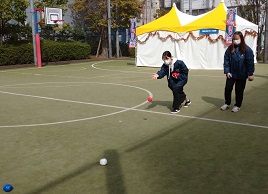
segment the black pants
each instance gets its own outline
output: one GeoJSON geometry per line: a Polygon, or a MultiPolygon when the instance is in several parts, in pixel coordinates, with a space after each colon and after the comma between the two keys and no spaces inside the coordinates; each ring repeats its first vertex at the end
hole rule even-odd
{"type": "Polygon", "coordinates": [[[224,93],[225,99],[225,103],[228,105],[232,104],[231,103],[231,96],[233,88],[234,84],[235,86],[235,101],[236,101],[234,106],[241,107],[243,99],[244,91],[246,84],[246,79],[239,79],[229,78],[231,79],[226,78],[225,92],[224,93]]]}
{"type": "Polygon", "coordinates": [[[186,96],[186,95],[183,90],[183,85],[182,87],[178,87],[172,90],[173,94],[173,108],[179,109],[181,104],[185,100],[186,96]]]}

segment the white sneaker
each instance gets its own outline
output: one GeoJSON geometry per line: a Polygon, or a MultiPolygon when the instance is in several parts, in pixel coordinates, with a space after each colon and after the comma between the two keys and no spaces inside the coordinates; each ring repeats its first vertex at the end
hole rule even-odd
{"type": "Polygon", "coordinates": [[[223,107],[222,105],[220,109],[224,111],[225,110],[229,108],[230,106],[226,104],[223,105],[223,107]]]}
{"type": "Polygon", "coordinates": [[[239,107],[235,106],[234,106],[232,110],[232,112],[237,112],[241,109],[239,107]]]}

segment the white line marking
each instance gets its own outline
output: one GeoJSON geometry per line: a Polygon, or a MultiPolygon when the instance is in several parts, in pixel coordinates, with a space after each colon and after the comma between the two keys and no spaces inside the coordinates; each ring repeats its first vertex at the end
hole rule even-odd
{"type": "MultiPolygon", "coordinates": [[[[94,63],[90,66],[93,68],[98,70],[107,71],[120,72],[124,73],[128,72],[135,73],[150,74],[152,74],[150,72],[146,72],[136,71],[129,71],[115,70],[101,68],[94,66],[97,64],[102,63],[100,62],[96,63],[94,63]]],[[[103,61],[106,62],[112,62],[110,61],[103,61]]]]}
{"type": "Polygon", "coordinates": [[[242,123],[238,122],[228,121],[216,119],[207,118],[194,116],[190,116],[177,114],[166,113],[154,111],[143,110],[139,109],[131,109],[133,110],[143,112],[158,114],[173,116],[177,116],[178,117],[194,119],[208,121],[223,123],[238,125],[252,127],[263,128],[268,129],[268,126],[258,125],[246,123],[242,123]]]}
{"type": "MultiPolygon", "coordinates": [[[[16,125],[4,126],[0,126],[0,128],[7,128],[24,127],[28,127],[45,126],[50,125],[63,124],[77,122],[82,121],[95,119],[109,116],[117,114],[131,110],[143,105],[147,103],[147,101],[144,102],[131,108],[115,107],[117,106],[104,105],[91,103],[90,104],[98,106],[97,105],[108,107],[119,108],[123,109],[123,110],[107,114],[91,117],[79,119],[64,121],[58,122],[44,123],[38,124],[34,124],[16,125]]],[[[85,104],[89,104],[90,103],[85,103],[85,104]]],[[[80,103],[82,103],[81,101],[80,103]]]]}
{"type": "MultiPolygon", "coordinates": [[[[138,107],[143,105],[147,103],[147,101],[144,102],[139,105],[135,106],[131,108],[121,107],[109,105],[100,104],[83,102],[75,101],[60,99],[45,97],[40,96],[36,96],[21,94],[13,93],[2,91],[0,91],[0,93],[3,93],[17,95],[40,98],[52,100],[56,100],[61,101],[76,103],[82,103],[100,106],[123,109],[123,110],[116,112],[108,114],[93,117],[74,120],[65,121],[61,122],[47,123],[40,124],[24,125],[2,126],[0,126],[0,128],[15,127],[19,127],[48,125],[61,124],[80,121],[89,120],[108,116],[124,112],[129,110],[133,110],[143,112],[158,114],[166,115],[171,116],[175,116],[185,118],[195,119],[209,121],[215,122],[232,124],[237,125],[253,127],[262,128],[268,129],[268,126],[257,125],[246,123],[235,122],[222,120],[206,118],[199,117],[193,116],[182,115],[166,113],[161,112],[144,110],[136,109],[138,107]]],[[[131,86],[120,84],[111,83],[89,82],[66,82],[69,83],[94,83],[105,84],[118,85],[136,88],[141,89],[146,91],[152,96],[151,92],[145,89],[133,86],[131,86]]],[[[93,68],[101,70],[124,72],[145,73],[147,72],[124,71],[114,70],[103,69],[95,67],[94,65],[99,63],[110,62],[108,61],[101,61],[103,62],[98,62],[91,65],[92,67],[93,68]]],[[[57,83],[67,83],[65,82],[48,82],[46,83],[29,83],[32,84],[38,84],[57,83]]],[[[224,77],[222,76],[205,76],[207,77],[224,77]]],[[[15,86],[13,85],[6,85],[4,86],[0,86],[0,87],[15,86]]],[[[193,76],[203,76],[205,75],[190,75],[193,76]]],[[[14,84],[17,85],[28,85],[26,84],[14,84]]]]}
{"type": "Polygon", "coordinates": [[[19,96],[29,97],[36,98],[44,99],[49,100],[64,102],[67,102],[81,104],[91,105],[107,107],[111,108],[126,109],[125,107],[114,106],[110,105],[99,104],[95,103],[85,102],[80,101],[68,100],[56,98],[47,97],[31,95],[16,93],[1,91],[0,92],[0,93],[5,94],[9,94],[19,96]]]}
{"type": "Polygon", "coordinates": [[[81,121],[94,119],[113,115],[121,113],[127,111],[132,110],[141,112],[145,112],[149,113],[166,115],[171,116],[175,116],[185,118],[201,120],[208,121],[223,123],[238,125],[251,127],[262,128],[268,129],[268,126],[257,125],[253,124],[236,122],[228,121],[223,120],[206,118],[200,117],[183,115],[166,113],[154,111],[152,111],[137,109],[136,108],[141,106],[147,103],[147,101],[144,102],[140,104],[130,108],[116,106],[101,104],[84,102],[78,101],[68,100],[53,98],[38,96],[22,94],[8,92],[0,91],[0,93],[7,94],[30,97],[45,99],[50,100],[54,100],[58,101],[67,102],[90,105],[107,107],[119,109],[124,109],[120,111],[107,114],[93,117],[79,119],[66,121],[49,123],[37,124],[20,125],[6,126],[0,126],[0,128],[22,127],[38,126],[49,125],[61,124],[75,122],[81,121]]]}
{"type": "MultiPolygon", "coordinates": [[[[75,122],[81,121],[94,119],[104,117],[113,115],[128,111],[129,110],[134,109],[148,103],[147,101],[142,102],[142,103],[130,108],[116,106],[101,104],[85,102],[69,100],[63,99],[55,98],[40,96],[30,95],[17,93],[2,91],[0,91],[0,93],[27,97],[38,98],[49,100],[59,101],[64,102],[75,103],[80,104],[84,104],[98,106],[113,108],[120,109],[124,109],[119,111],[107,114],[97,116],[86,118],[57,122],[46,123],[36,124],[15,125],[5,126],[0,126],[0,128],[5,128],[24,127],[43,126],[50,125],[61,124],[75,122]]],[[[147,92],[148,94],[149,95],[153,97],[153,94],[148,90],[139,87],[121,84],[108,83],[92,82],[49,82],[45,83],[35,83],[38,84],[57,83],[90,83],[101,84],[116,85],[121,86],[134,88],[142,90],[147,92]]],[[[30,85],[28,84],[15,84],[18,85],[30,85]]]]}
{"type": "MultiPolygon", "coordinates": [[[[98,63],[94,63],[90,66],[92,66],[92,68],[105,71],[112,71],[125,73],[127,72],[136,73],[151,74],[150,72],[133,71],[129,71],[115,70],[100,68],[95,66],[95,65],[100,63],[100,62],[98,63]]],[[[227,77],[224,75],[219,76],[215,76],[199,75],[192,75],[192,74],[189,76],[193,77],[191,76],[196,77],[210,77],[214,78],[214,77],[218,78],[227,77]]],[[[108,62],[110,61],[106,61],[104,62],[108,62]]]]}
{"type": "MultiPolygon", "coordinates": [[[[48,84],[52,84],[54,85],[50,87],[55,87],[54,83],[55,84],[95,84],[112,85],[121,86],[125,87],[129,87],[145,91],[146,92],[151,96],[153,97],[153,96],[152,92],[146,89],[136,86],[129,85],[118,83],[112,83],[96,82],[44,82],[40,83],[30,83],[20,84],[6,85],[0,86],[1,87],[9,87],[16,86],[33,85],[41,85],[48,84]]],[[[5,92],[4,90],[3,92],[5,92]]]]}

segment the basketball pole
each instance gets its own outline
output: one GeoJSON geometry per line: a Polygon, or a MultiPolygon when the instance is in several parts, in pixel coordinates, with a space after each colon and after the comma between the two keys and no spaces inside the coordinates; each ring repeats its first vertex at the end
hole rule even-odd
{"type": "Polygon", "coordinates": [[[42,9],[34,8],[34,13],[35,29],[35,36],[36,48],[36,52],[37,64],[38,68],[41,68],[42,66],[41,55],[41,51],[40,36],[39,32],[38,27],[39,22],[38,21],[37,12],[40,12],[44,10],[42,9]]]}
{"type": "Polygon", "coordinates": [[[32,19],[31,24],[32,22],[32,36],[33,42],[34,58],[34,65],[37,66],[37,62],[36,49],[35,33],[35,22],[34,13],[35,15],[34,10],[34,0],[30,0],[31,17],[32,19]]]}

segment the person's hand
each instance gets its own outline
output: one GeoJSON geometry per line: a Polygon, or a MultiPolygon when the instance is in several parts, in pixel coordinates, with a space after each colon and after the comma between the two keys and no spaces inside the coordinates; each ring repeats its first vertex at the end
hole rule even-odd
{"type": "Polygon", "coordinates": [[[173,78],[177,79],[180,74],[179,72],[173,72],[172,75],[173,78]]]}
{"type": "Polygon", "coordinates": [[[248,76],[248,81],[253,81],[254,79],[254,75],[250,75],[252,76],[248,76]]]}
{"type": "Polygon", "coordinates": [[[226,76],[228,79],[232,78],[232,77],[231,73],[227,73],[226,76]]]}
{"type": "Polygon", "coordinates": [[[156,79],[160,76],[156,73],[154,75],[153,73],[152,79],[156,79]]]}

